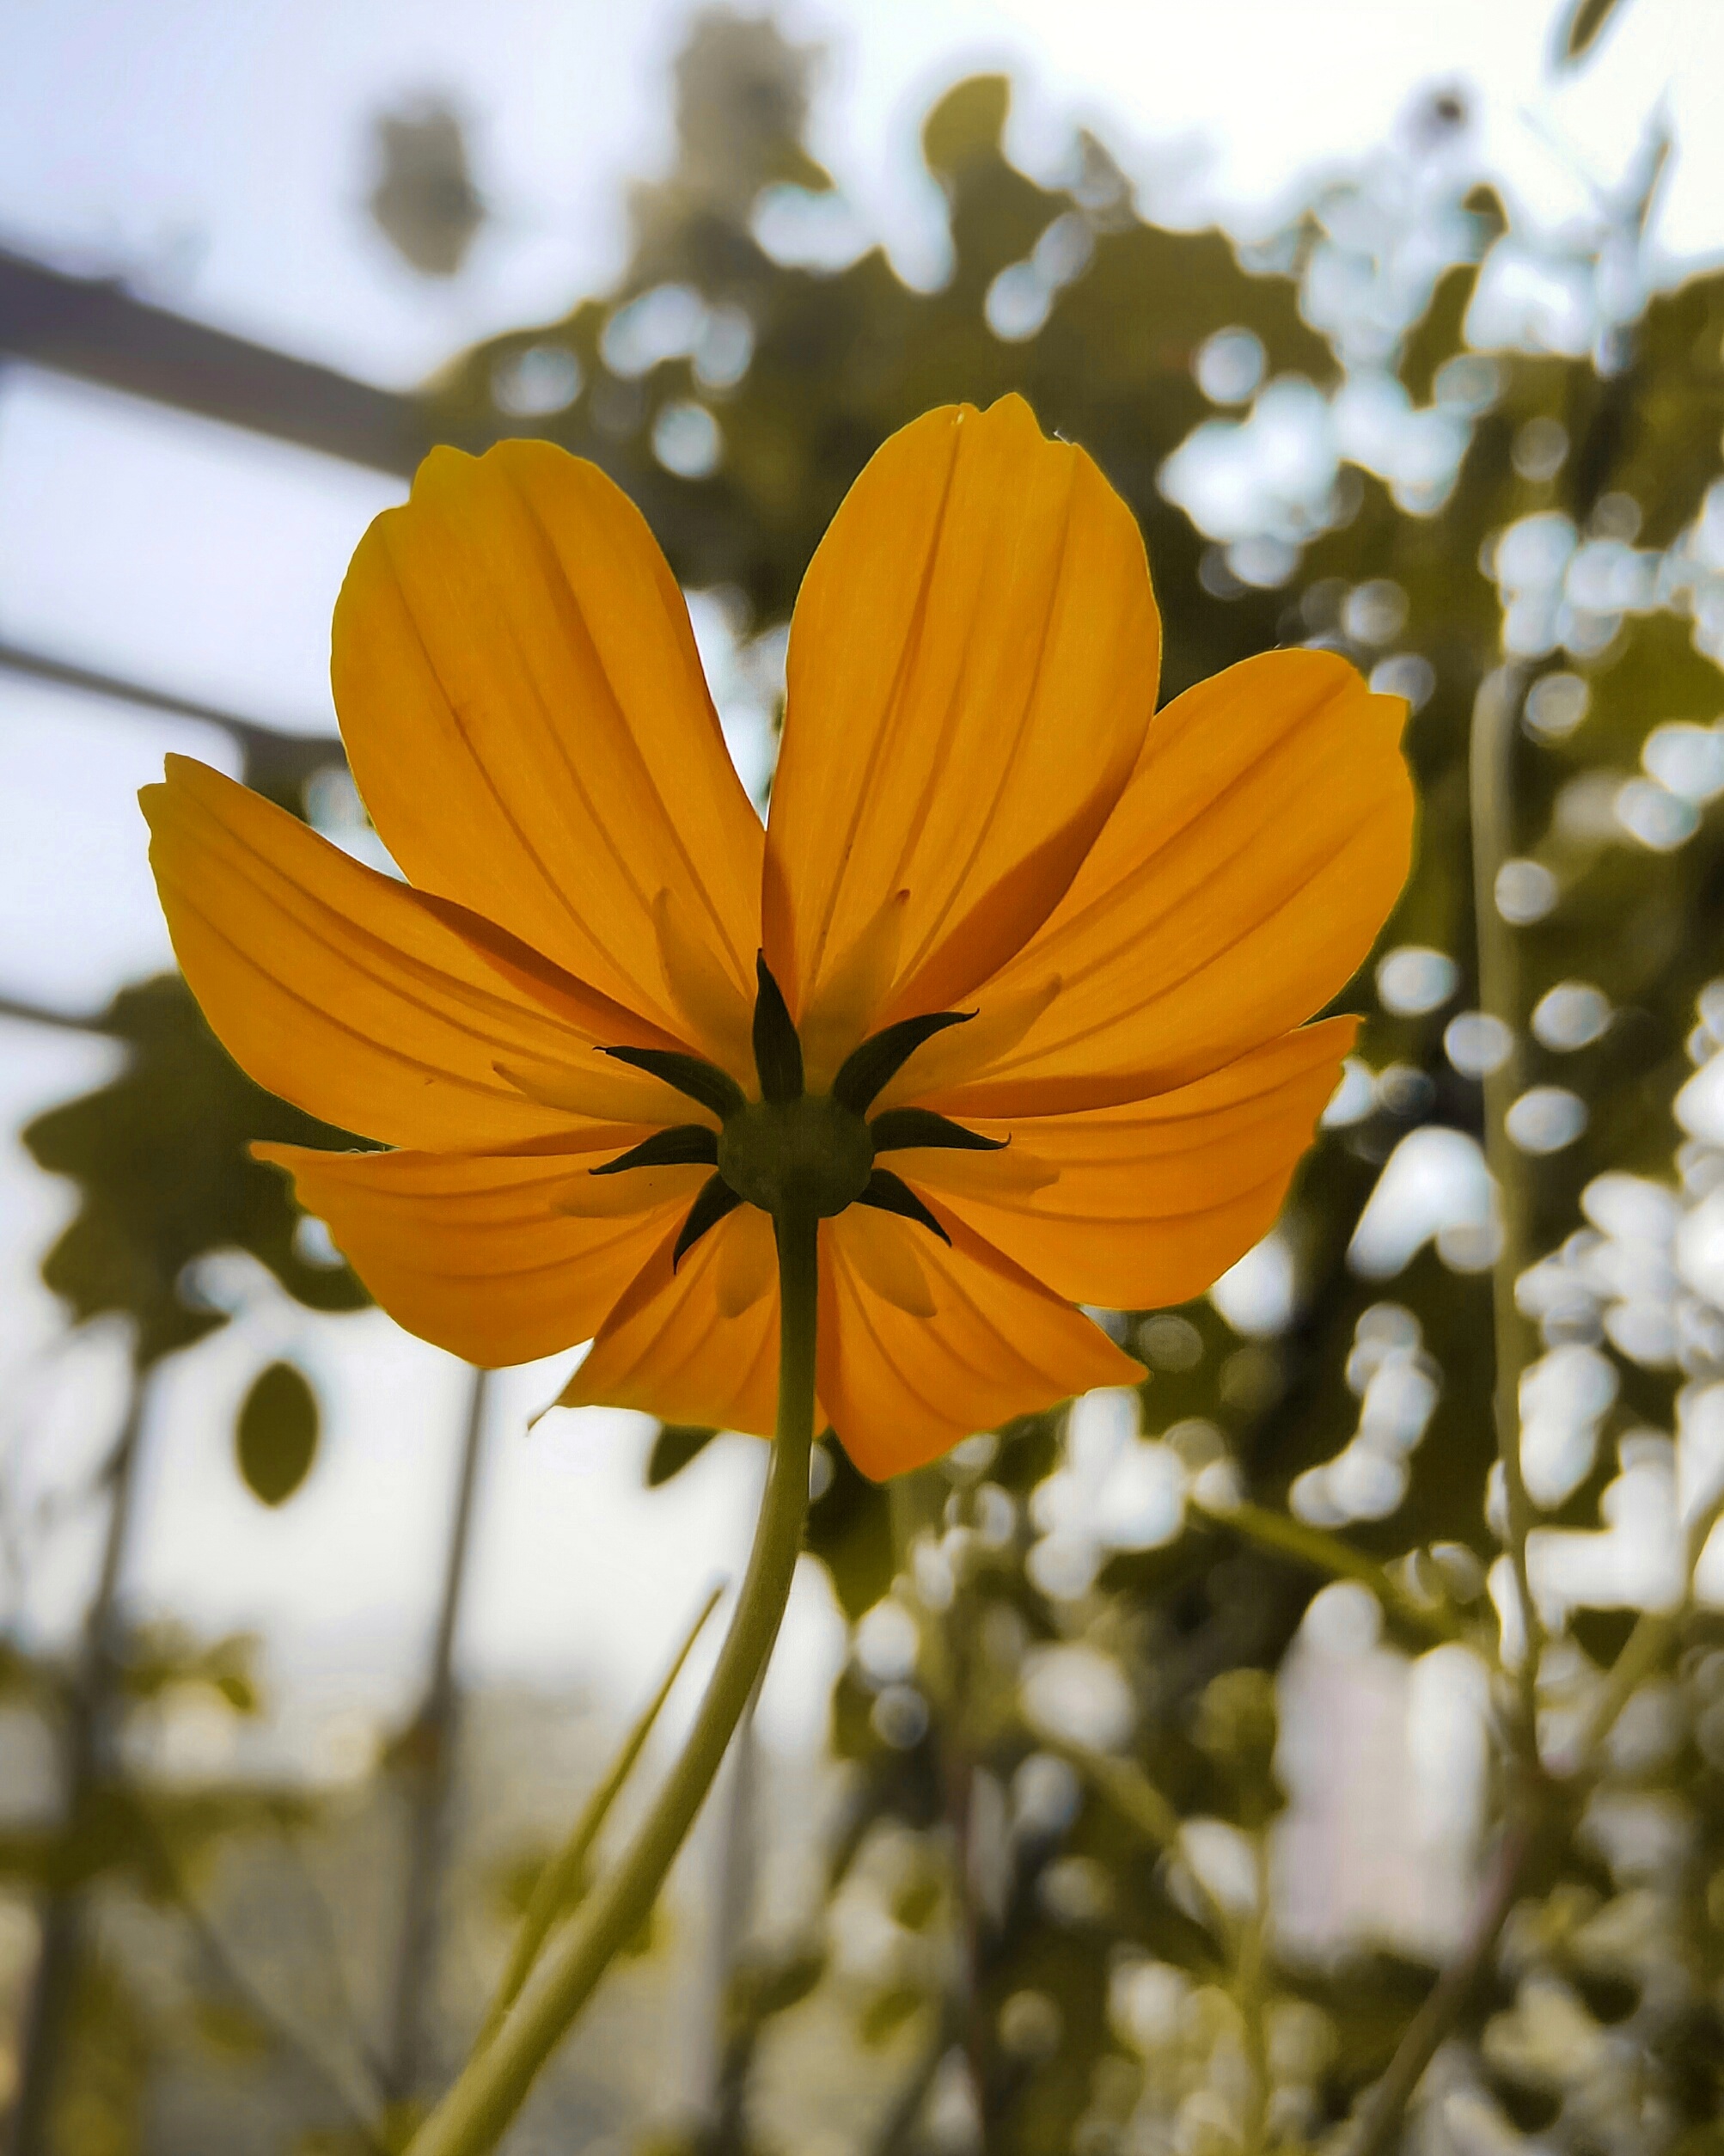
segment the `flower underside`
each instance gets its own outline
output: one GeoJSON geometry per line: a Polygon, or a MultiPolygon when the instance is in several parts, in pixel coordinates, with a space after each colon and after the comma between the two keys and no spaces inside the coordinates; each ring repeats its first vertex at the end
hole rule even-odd
{"type": "Polygon", "coordinates": [[[951,1238],[937,1217],[900,1177],[875,1165],[878,1153],[907,1148],[996,1151],[1006,1146],[932,1111],[914,1107],[889,1108],[870,1120],[866,1111],[916,1048],[938,1032],[973,1018],[974,1013],[938,1012],[902,1020],[866,1038],[844,1060],[828,1093],[807,1092],[802,1043],[779,986],[761,954],[755,959],[758,988],[752,1023],[752,1048],[761,1098],[750,1101],[731,1074],[700,1057],[647,1048],[614,1045],[602,1051],[657,1077],[721,1118],[719,1130],[695,1123],[666,1128],[590,1173],[599,1175],[672,1165],[711,1164],[716,1171],[698,1192],[675,1241],[673,1264],[739,1204],[749,1204],[780,1221],[787,1216],[828,1219],[857,1203],[918,1222],[949,1246],[951,1238]]]}
{"type": "Polygon", "coordinates": [[[1354,1035],[1346,1017],[1310,1024],[1361,965],[1406,871],[1414,818],[1397,700],[1377,694],[1334,652],[1264,652],[1159,704],[1159,622],[1136,519],[1094,462],[1014,399],[929,412],[884,443],[852,487],[808,568],[790,626],[781,750],[764,827],[729,757],[677,581],[634,505],[598,469],[542,441],[501,442],[477,458],[440,448],[355,553],[332,630],[332,683],[356,784],[400,878],[372,871],[219,773],[178,758],[145,798],[155,864],[181,967],[224,1045],[258,1082],[385,1151],[264,1146],[383,1308],[412,1332],[483,1366],[517,1365],[592,1341],[562,1399],[766,1435],[776,1428],[782,1246],[811,1249],[818,1273],[818,1407],[865,1473],[901,1473],[975,1431],[1141,1372],[1086,1312],[1173,1306],[1201,1291],[1272,1225],[1354,1035]]]}

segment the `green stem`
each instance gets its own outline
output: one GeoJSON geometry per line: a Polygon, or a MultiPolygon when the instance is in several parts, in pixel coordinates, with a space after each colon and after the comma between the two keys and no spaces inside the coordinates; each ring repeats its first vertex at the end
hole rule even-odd
{"type": "Polygon", "coordinates": [[[1402,2039],[1387,2072],[1368,2100],[1347,2156],[1386,2156],[1410,2099],[1439,2045],[1459,2019],[1488,1964],[1542,1836],[1565,1802],[1571,1809],[1577,1787],[1599,1768],[1604,1748],[1630,1697],[1680,1637],[1681,1620],[1691,1601],[1693,1571],[1724,1509],[1724,1491],[1720,1491],[1695,1516],[1686,1533],[1687,1590],[1678,1611],[1641,1614],[1578,1732],[1550,1774],[1535,1767],[1526,1774],[1519,1802],[1512,1807],[1460,1951],[1443,1973],[1402,2039]]]}
{"type": "Polygon", "coordinates": [[[1334,1534],[1250,1501],[1211,1507],[1193,1499],[1194,1508],[1214,1524],[1232,1530],[1247,1540],[1333,1577],[1354,1580],[1369,1589],[1386,1614],[1439,1644],[1465,1638],[1465,1628],[1445,1607],[1423,1604],[1400,1586],[1383,1565],[1334,1534]]]}
{"type": "MultiPolygon", "coordinates": [[[[114,1723],[120,1707],[124,1626],[119,1593],[131,1534],[146,1406],[147,1374],[134,1367],[125,1424],[100,1479],[112,1490],[101,1568],[85,1621],[83,1640],[66,1701],[64,1833],[70,1842],[89,1831],[89,1814],[114,1776],[114,1723]]],[[[79,1989],[84,1898],[70,1884],[52,1890],[42,1914],[40,1942],[22,2031],[16,2093],[9,2119],[9,2156],[44,2156],[52,2145],[52,2121],[79,1989]]]]}
{"type": "Polygon", "coordinates": [[[134,1828],[148,1848],[151,1863],[160,1871],[170,1903],[184,1920],[210,1971],[237,1997],[264,2034],[315,2078],[345,2116],[345,2123],[367,2156],[389,2156],[391,2146],[380,2122],[385,2106],[369,2063],[356,2043],[352,2059],[329,2056],[310,2034],[279,2011],[252,1978],[217,1926],[205,1912],[168,1834],[156,1816],[153,1799],[134,1792],[134,1828]]]}
{"type": "Polygon", "coordinates": [[[1402,2037],[1388,2070],[1368,2098],[1346,2156],[1385,2156],[1395,2146],[1407,2107],[1441,2043],[1458,2020],[1486,1972],[1549,1816],[1549,1800],[1539,1784],[1530,1800],[1506,1824],[1490,1863],[1483,1891],[1472,1912],[1460,1951],[1446,1968],[1402,2037]]]}
{"type": "Polygon", "coordinates": [[[1538,1673],[1544,1633],[1531,1589],[1527,1551],[1533,1513],[1521,1461],[1519,1385],[1531,1349],[1531,1330],[1516,1305],[1515,1287],[1529,1247],[1528,1194],[1522,1164],[1507,1134],[1506,1116],[1521,1090],[1523,1074],[1518,952],[1496,902],[1496,879],[1512,848],[1513,751],[1522,677],[1519,669],[1504,667],[1486,677],[1475,700],[1468,761],[1479,1007],[1508,1027],[1510,1052],[1483,1082],[1485,1153],[1498,1193],[1503,1240],[1493,1272],[1495,1374],[1494,1414],[1507,1509],[1507,1545],[1525,1632],[1512,1743],[1525,1796],[1505,1824],[1461,1945],[1403,2034],[1385,2074],[1366,2102],[1348,2156],[1382,2156],[1396,2141],[1408,2104],[1440,2043],[1461,2017],[1489,1963],[1548,1816],[1550,1784],[1540,1766],[1537,1721],[1538,1673]]]}
{"type": "Polygon", "coordinates": [[[437,1962],[461,1701],[454,1672],[454,1652],[473,1538],[480,1464],[485,1441],[489,1373],[475,1369],[471,1383],[428,1682],[418,1710],[398,1749],[397,1774],[407,1817],[407,1863],[382,2078],[386,2101],[393,2106],[411,2102],[424,2085],[426,1994],[437,1962]]]}
{"type": "Polygon", "coordinates": [[[1685,1530],[1685,1589],[1682,1606],[1671,1612],[1642,1612],[1562,1758],[1554,1764],[1553,1772],[1576,1779],[1593,1771],[1621,1714],[1637,1687],[1655,1669],[1680,1636],[1681,1621],[1692,1601],[1694,1572],[1724,1510],[1724,1490],[1719,1491],[1700,1510],[1685,1530]]]}
{"type": "MultiPolygon", "coordinates": [[[[1183,1822],[1177,1809],[1134,1761],[1103,1753],[1072,1741],[1049,1736],[1043,1743],[1082,1773],[1122,1820],[1155,1848],[1177,1856],[1183,1822]]],[[[1237,1926],[1233,1917],[1216,1899],[1189,1861],[1183,1870],[1203,1914],[1199,1919],[1225,1949],[1233,1942],[1237,1926]]]]}
{"type": "Polygon", "coordinates": [[[1529,1206],[1524,1165],[1507,1135],[1506,1117],[1521,1089],[1523,1069],[1518,952],[1496,902],[1495,885],[1512,844],[1513,754],[1521,678],[1519,670],[1503,667],[1485,679],[1476,699],[1470,748],[1470,818],[1480,1008],[1507,1026],[1512,1046],[1504,1062],[1483,1080],[1485,1152],[1501,1204],[1503,1244],[1494,1269],[1495,1417],[1507,1501],[1508,1550],[1525,1637],[1519,1676],[1522,1751],[1528,1765],[1537,1765],[1537,1675],[1544,1630],[1531,1590],[1526,1551],[1534,1511],[1524,1479],[1520,1449],[1519,1383],[1531,1347],[1530,1326],[1517,1307],[1514,1287],[1527,1259],[1529,1206]]]}
{"type": "Polygon", "coordinates": [[[656,1694],[637,1721],[605,1776],[594,1790],[570,1834],[536,1883],[517,1932],[510,1960],[480,2030],[480,2044],[488,2043],[523,1988],[550,1932],[584,1896],[587,1860],[616,1798],[639,1757],[689,1655],[722,1595],[722,1585],[710,1593],[656,1694]]]}
{"type": "Polygon", "coordinates": [[[1043,1743],[1087,1777],[1117,1813],[1155,1848],[1168,1852],[1177,1847],[1183,1823],[1178,1811],[1135,1763],[1094,1749],[1073,1741],[1048,1736],[1043,1743]]]}
{"type": "Polygon", "coordinates": [[[1244,2156],[1262,2156],[1268,2145],[1269,2104],[1272,2092],[1266,2008],[1269,1881],[1266,1834],[1260,1822],[1252,1830],[1256,1891],[1253,1906],[1238,1934],[1235,1968],[1236,1989],[1244,2024],[1250,2084],[1246,2109],[1244,2156]]]}
{"type": "Polygon", "coordinates": [[[407,2156],[479,2156],[493,2147],[527,2094],[533,2079],[593,1993],[611,1963],[646,1920],[667,1873],[697,1816],[778,1633],[802,1542],[813,1430],[817,1285],[817,1222],[810,1216],[777,1221],[781,1306],[780,1361],[777,1425],[755,1542],[734,1615],[692,1732],[680,1756],[614,1869],[596,1886],[563,1938],[552,1948],[491,2041],[479,2050],[410,2144],[407,2156]]]}

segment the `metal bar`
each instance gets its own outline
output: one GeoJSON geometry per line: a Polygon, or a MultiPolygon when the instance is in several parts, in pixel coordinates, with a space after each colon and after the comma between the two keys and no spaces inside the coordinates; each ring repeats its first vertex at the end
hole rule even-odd
{"type": "Polygon", "coordinates": [[[410,476],[431,442],[422,408],[415,399],[286,355],[139,300],[114,279],[79,278],[0,249],[0,352],[46,368],[370,468],[410,476]]]}
{"type": "Polygon", "coordinates": [[[64,1012],[9,995],[0,995],[0,1020],[9,1020],[62,1030],[104,1034],[113,1030],[107,1015],[101,1013],[81,1014],[64,1012]]]}
{"type": "MultiPolygon", "coordinates": [[[[123,1648],[119,1596],[127,1554],[147,1400],[148,1375],[134,1367],[125,1420],[104,1475],[110,1487],[110,1505],[98,1582],[86,1616],[80,1656],[69,1688],[64,1734],[64,1787],[63,1834],[68,1850],[88,1828],[89,1810],[115,1772],[113,1718],[123,1648]]],[[[48,2156],[58,2145],[52,2131],[56,2094],[64,2069],[66,2039],[75,2011],[84,1900],[77,1883],[61,1879],[50,1887],[42,1908],[39,1948],[21,2048],[18,2090],[9,2129],[9,2156],[48,2156]]]]}
{"type": "Polygon", "coordinates": [[[460,1699],[455,1675],[455,1648],[473,1537],[476,1493],[490,1392],[489,1372],[474,1370],[427,1687],[418,1714],[400,1749],[407,1817],[406,1878],[382,2077],[385,2096],[393,2102],[407,2102],[419,2092],[429,2067],[433,2037],[429,2010],[434,1996],[443,1882],[448,1853],[460,1699]]]}
{"type": "Polygon", "coordinates": [[[106,699],[134,708],[217,726],[234,737],[243,750],[248,778],[271,790],[283,784],[303,783],[314,772],[345,763],[345,751],[338,735],[299,733],[240,716],[223,707],[144,684],[0,638],[0,671],[106,699]]]}

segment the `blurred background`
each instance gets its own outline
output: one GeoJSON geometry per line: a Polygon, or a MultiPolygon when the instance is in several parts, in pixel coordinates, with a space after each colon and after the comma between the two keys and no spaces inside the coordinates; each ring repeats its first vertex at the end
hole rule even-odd
{"type": "MultiPolygon", "coordinates": [[[[1347,1008],[1368,1021],[1281,1227],[1196,1306],[1106,1317],[1150,1380],[968,1441],[942,1467],[877,1491],[826,1446],[789,1621],[756,1711],[649,1932],[542,2079],[509,2151],[1210,2156],[1343,2145],[1347,2122],[1460,1940],[1503,1808],[1504,1517],[1490,1410],[1494,1292],[1524,1363],[1521,1442],[1551,1727],[1582,1719],[1648,1612],[1599,1757],[1422,2086],[1406,2135],[1428,2154],[1724,2149],[1724,1541],[1708,1547],[1724,1443],[1724,17],[1704,0],[870,0],[738,9],[568,0],[0,2],[0,2094],[16,2156],[328,2156],[394,2147],[465,2054],[535,1883],[715,1588],[740,1571],[764,1465],[757,1442],[598,1410],[537,1416],[577,1358],[481,1377],[394,1328],[246,1142],[317,1131],[229,1064],[173,971],[133,796],[171,749],[238,773],[353,853],[387,866],[344,765],[327,682],[327,620],[350,550],[431,444],[541,433],[602,463],[640,502],[685,588],[730,745],[761,805],[771,786],[788,612],[813,543],[871,449],[928,405],[1024,390],[1043,423],[1090,448],[1142,521],[1165,621],[1167,693],[1273,644],[1330,644],[1409,702],[1423,821],[1415,879],[1347,1008]],[[1481,1009],[1467,734],[1480,704],[1508,718],[1489,908],[1513,1008],[1481,1009]]],[[[661,1761],[690,1714],[710,1645],[697,1647],[646,1752],[661,1761]]]]}

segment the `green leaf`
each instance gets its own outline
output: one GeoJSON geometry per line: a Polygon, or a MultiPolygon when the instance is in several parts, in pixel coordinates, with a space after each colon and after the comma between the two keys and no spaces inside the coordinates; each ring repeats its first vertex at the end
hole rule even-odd
{"type": "Polygon", "coordinates": [[[111,1312],[130,1316],[137,1328],[137,1354],[145,1365],[225,1323],[225,1314],[187,1300],[180,1289],[187,1265],[212,1251],[239,1247],[264,1263],[297,1300],[315,1310],[352,1310],[369,1299],[346,1265],[317,1261],[296,1240],[301,1219],[284,1175],[249,1157],[248,1145],[258,1138],[351,1149],[358,1141],[272,1096],[243,1075],[213,1037],[182,979],[168,974],[121,991],[103,1016],[102,1029],[127,1047],[125,1065],[108,1084],[37,1117],[23,1131],[23,1142],[38,1165],[76,1184],[79,1208],[42,1263],[43,1277],[80,1321],[111,1312]]]}
{"type": "Polygon", "coordinates": [[[1598,40],[1621,3],[1621,0],[1574,0],[1562,34],[1562,60],[1570,64],[1580,58],[1598,40]]]}
{"type": "Polygon", "coordinates": [[[890,1586],[896,1567],[889,1496],[885,1488],[864,1478],[829,1434],[825,1448],[833,1467],[832,1480],[810,1508],[804,1547],[828,1569],[837,1600],[847,1618],[853,1623],[886,1594],[890,1586]]]}
{"type": "Polygon", "coordinates": [[[913,1877],[897,1893],[891,1906],[895,1921],[911,1931],[921,1931],[930,1923],[940,1907],[943,1896],[942,1884],[938,1876],[925,1874],[913,1877]]]}
{"type": "Polygon", "coordinates": [[[747,1974],[748,2003],[755,2018],[763,2019],[786,2012],[798,2005],[812,1993],[827,1969],[827,1957],[822,1951],[812,1950],[793,1953],[783,1959],[747,1974]]]}
{"type": "Polygon", "coordinates": [[[248,2006],[234,1999],[208,1997],[193,2000],[191,2020],[203,2041],[227,2061],[254,2062],[269,2057],[273,2046],[272,2034],[248,2006]]]}
{"type": "Polygon", "coordinates": [[[280,1506],[299,1489],[313,1466],[319,1440],[320,1419],[316,1399],[308,1381],[294,1365],[278,1361],[267,1366],[255,1380],[241,1408],[235,1425],[235,1451],[241,1474],[248,1487],[266,1506],[280,1506]]]}
{"type": "Polygon", "coordinates": [[[861,2015],[859,2031],[863,2043],[871,2049],[883,2047],[923,2005],[923,1994],[918,1989],[904,1984],[880,1993],[871,2000],[861,2015]]]}
{"type": "Polygon", "coordinates": [[[669,1481],[704,1450],[718,1431],[705,1426],[662,1424],[649,1457],[645,1476],[647,1488],[657,1488],[669,1481]]]}
{"type": "Polygon", "coordinates": [[[1409,334],[1399,371],[1410,395],[1420,404],[1428,402],[1433,396],[1434,375],[1444,362],[1466,350],[1462,328],[1477,277],[1476,264],[1466,263],[1452,266],[1439,279],[1426,312],[1409,334]]]}

